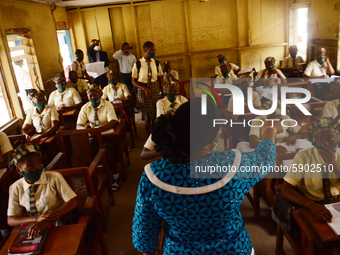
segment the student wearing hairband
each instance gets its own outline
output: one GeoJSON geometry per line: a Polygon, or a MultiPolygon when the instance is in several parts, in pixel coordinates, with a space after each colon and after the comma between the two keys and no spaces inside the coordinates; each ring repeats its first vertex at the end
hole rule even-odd
{"type": "Polygon", "coordinates": [[[53,105],[55,106],[57,110],[66,111],[74,109],[80,108],[82,104],[82,101],[80,96],[77,90],[73,87],[67,87],[66,84],[65,78],[62,76],[57,76],[53,78],[53,80],[55,84],[56,90],[51,93],[49,97],[48,103],[49,105],[53,105]]]}
{"type": "Polygon", "coordinates": [[[129,89],[125,84],[118,82],[118,78],[116,73],[112,70],[110,70],[107,74],[108,81],[108,85],[104,87],[103,92],[102,99],[106,100],[107,98],[111,102],[117,100],[121,100],[123,104],[128,104],[131,102],[132,98],[129,89]]]}
{"type": "Polygon", "coordinates": [[[332,218],[331,212],[322,205],[326,204],[340,202],[340,183],[339,179],[340,173],[340,150],[339,146],[340,142],[340,127],[338,121],[332,118],[325,117],[317,120],[311,123],[308,128],[309,139],[313,142],[314,147],[298,152],[294,158],[289,171],[285,176],[281,191],[282,196],[293,204],[310,210],[317,219],[324,222],[331,222],[332,218]],[[303,166],[303,171],[293,171],[294,164],[297,167],[303,166]],[[316,171],[309,171],[314,164],[316,171]],[[309,170],[305,169],[308,165],[309,170]]]}
{"type": "Polygon", "coordinates": [[[60,223],[60,219],[77,207],[77,202],[76,195],[60,173],[43,171],[44,169],[41,158],[41,154],[37,145],[33,144],[20,144],[13,152],[10,156],[9,168],[13,171],[15,171],[22,177],[10,186],[7,218],[9,226],[18,226],[25,224],[34,223],[27,234],[33,238],[37,236],[52,222],[58,226],[60,223]]]}
{"type": "MultiPolygon", "coordinates": [[[[219,63],[220,64],[215,67],[215,77],[216,77],[222,74],[220,68],[221,64],[226,63],[227,63],[227,58],[226,60],[225,54],[219,54],[217,57],[219,63]]],[[[240,67],[232,63],[228,63],[231,65],[231,69],[235,75],[241,70],[240,67]]]]}
{"type": "Polygon", "coordinates": [[[335,119],[340,120],[340,81],[335,81],[330,84],[330,90],[333,100],[325,104],[322,114],[322,117],[330,117],[335,119]]]}
{"type": "Polygon", "coordinates": [[[335,72],[333,67],[329,59],[326,55],[327,50],[324,48],[319,48],[316,53],[316,59],[308,64],[303,75],[304,78],[329,78],[330,75],[334,75],[335,72]]]}
{"type": "Polygon", "coordinates": [[[22,129],[22,133],[26,135],[26,138],[32,142],[37,143],[43,138],[51,136],[55,134],[58,129],[59,125],[59,118],[58,113],[54,105],[48,105],[46,99],[44,91],[38,91],[34,89],[30,89],[32,90],[27,90],[27,95],[28,97],[34,105],[34,106],[27,111],[25,120],[22,129]],[[34,134],[39,134],[32,138],[30,137],[34,134]]]}

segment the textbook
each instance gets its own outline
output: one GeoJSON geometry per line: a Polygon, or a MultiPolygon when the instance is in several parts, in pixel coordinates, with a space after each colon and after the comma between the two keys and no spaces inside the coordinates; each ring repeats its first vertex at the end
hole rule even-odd
{"type": "Polygon", "coordinates": [[[50,228],[52,224],[49,225],[46,229],[42,231],[42,234],[34,238],[30,239],[28,237],[28,232],[29,228],[35,224],[32,223],[30,224],[25,224],[20,227],[19,231],[8,251],[8,255],[31,255],[40,254],[42,250],[43,245],[45,241],[50,228]]]}
{"type": "Polygon", "coordinates": [[[340,202],[336,202],[338,203],[326,204],[325,205],[325,206],[332,214],[333,215],[332,222],[328,224],[334,232],[338,235],[340,235],[340,202]]]}
{"type": "Polygon", "coordinates": [[[285,143],[277,143],[277,145],[281,145],[287,149],[287,152],[297,152],[301,150],[312,148],[313,146],[311,142],[307,140],[303,139],[297,139],[294,145],[288,145],[284,142],[285,143]]]}

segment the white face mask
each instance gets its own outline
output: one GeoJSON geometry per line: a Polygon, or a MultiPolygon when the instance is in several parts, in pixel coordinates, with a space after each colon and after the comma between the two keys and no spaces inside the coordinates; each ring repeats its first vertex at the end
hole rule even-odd
{"type": "Polygon", "coordinates": [[[95,46],[94,49],[95,51],[99,51],[100,49],[100,47],[99,46],[95,46]]]}

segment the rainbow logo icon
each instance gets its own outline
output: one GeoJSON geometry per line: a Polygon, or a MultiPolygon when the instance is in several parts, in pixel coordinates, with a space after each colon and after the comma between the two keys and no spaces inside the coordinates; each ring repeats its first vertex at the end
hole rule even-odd
{"type": "MultiPolygon", "coordinates": [[[[221,105],[222,106],[223,106],[222,101],[216,90],[212,87],[206,84],[201,82],[197,82],[197,83],[202,85],[210,89],[217,97],[221,105]]],[[[217,106],[217,105],[216,101],[214,97],[210,91],[204,88],[198,87],[197,88],[202,90],[208,94],[213,100],[216,106],[217,106]]]]}

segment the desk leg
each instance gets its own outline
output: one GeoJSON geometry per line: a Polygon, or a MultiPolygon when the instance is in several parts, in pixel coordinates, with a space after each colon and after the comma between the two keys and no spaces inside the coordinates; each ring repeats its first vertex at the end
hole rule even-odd
{"type": "Polygon", "coordinates": [[[285,255],[285,253],[283,249],[284,235],[283,231],[280,227],[280,226],[277,225],[277,229],[276,242],[276,255],[285,255]]]}

